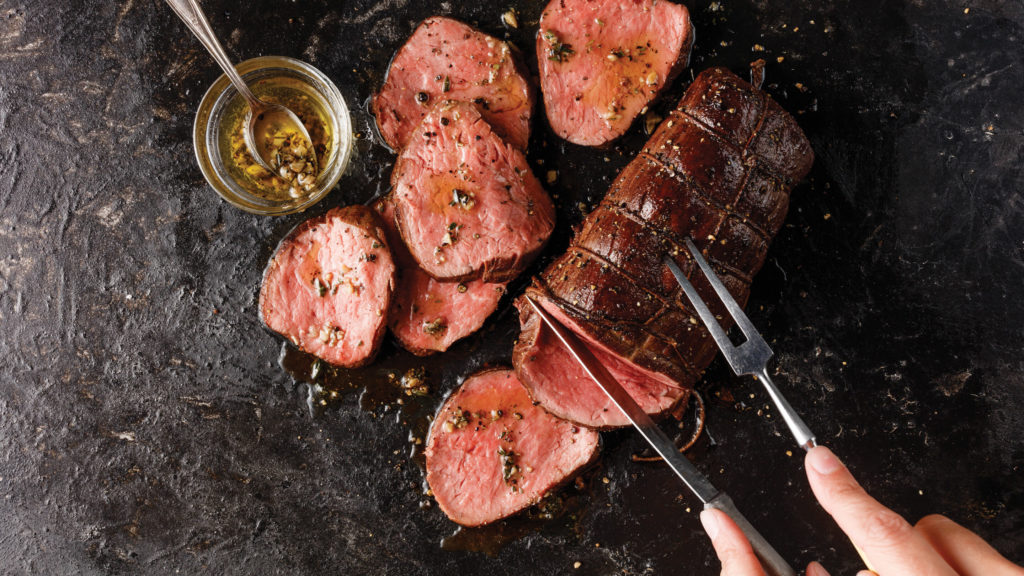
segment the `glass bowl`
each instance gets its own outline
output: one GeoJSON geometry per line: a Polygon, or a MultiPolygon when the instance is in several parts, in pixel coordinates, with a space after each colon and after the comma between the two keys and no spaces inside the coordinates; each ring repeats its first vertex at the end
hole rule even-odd
{"type": "Polygon", "coordinates": [[[314,189],[306,195],[298,198],[270,199],[257,195],[231,174],[225,159],[230,157],[230,150],[227,146],[226,112],[245,105],[244,101],[225,76],[221,75],[206,92],[199,106],[194,125],[193,138],[197,161],[207,182],[227,202],[248,212],[263,215],[282,215],[302,211],[318,202],[332,190],[348,166],[353,147],[350,115],[345,101],[338,89],[324,74],[309,64],[295,59],[279,56],[266,56],[246,60],[237,66],[237,70],[259,97],[263,86],[273,87],[278,79],[307,95],[321,111],[330,131],[326,158],[321,159],[314,189]]]}

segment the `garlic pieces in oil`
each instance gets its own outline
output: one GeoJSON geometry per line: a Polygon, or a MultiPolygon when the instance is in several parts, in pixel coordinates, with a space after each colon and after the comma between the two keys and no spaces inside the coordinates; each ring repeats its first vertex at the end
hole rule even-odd
{"type": "Polygon", "coordinates": [[[293,198],[298,198],[311,191],[315,188],[317,173],[317,167],[315,153],[312,146],[299,132],[282,130],[268,136],[269,140],[267,149],[271,150],[271,165],[278,176],[290,184],[289,189],[289,195],[293,198]]]}

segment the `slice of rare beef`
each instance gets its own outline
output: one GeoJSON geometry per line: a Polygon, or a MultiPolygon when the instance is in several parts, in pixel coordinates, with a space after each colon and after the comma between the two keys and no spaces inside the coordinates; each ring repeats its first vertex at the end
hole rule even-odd
{"type": "MultiPolygon", "coordinates": [[[[531,383],[529,389],[531,397],[552,414],[589,427],[600,429],[621,426],[629,423],[599,388],[594,394],[595,384],[579,366],[576,360],[551,331],[540,326],[543,322],[527,303],[520,300],[516,302],[520,312],[521,333],[513,352],[513,360],[522,381],[531,383]]],[[[564,325],[583,338],[586,345],[631,396],[647,413],[656,415],[667,411],[689,395],[689,389],[683,388],[669,376],[641,367],[618,355],[615,351],[588,336],[574,319],[565,313],[545,294],[532,287],[527,292],[564,325]]]]}
{"type": "Polygon", "coordinates": [[[373,205],[382,218],[391,249],[398,267],[397,285],[388,317],[389,327],[402,346],[417,355],[426,355],[447,350],[454,342],[477,331],[496,308],[505,291],[505,283],[488,283],[478,280],[459,282],[441,282],[433,279],[416,264],[401,239],[394,222],[394,209],[389,198],[382,198],[373,205]]]}
{"type": "Polygon", "coordinates": [[[548,492],[570,478],[597,455],[600,439],[596,432],[555,417],[534,405],[512,370],[491,369],[471,375],[443,404],[432,424],[428,436],[426,452],[427,481],[439,506],[451,520],[466,526],[478,526],[509,516],[536,503],[548,492]]]}
{"type": "MultiPolygon", "coordinates": [[[[531,294],[585,340],[623,381],[644,393],[637,399],[652,415],[668,408],[670,397],[684,398],[718,350],[662,261],[667,255],[675,259],[716,314],[727,324],[729,318],[701,274],[691,275],[694,265],[683,242],[691,236],[737,301],[745,303],[751,280],[763,264],[769,242],[783,224],[792,187],[808,173],[814,158],[809,143],[795,121],[768,96],[726,70],[717,68],[702,72],[637,157],[620,174],[599,206],[587,217],[567,252],[550,264],[529,289],[531,294]]],[[[526,303],[519,302],[522,332],[513,355],[517,371],[532,397],[552,413],[588,426],[609,427],[628,424],[598,386],[587,380],[578,367],[555,350],[526,303]]]]}
{"type": "Polygon", "coordinates": [[[393,194],[398,229],[412,256],[427,273],[439,280],[466,280],[479,278],[487,282],[503,282],[513,279],[543,248],[554,227],[555,212],[551,200],[531,171],[522,152],[499,137],[482,117],[475,106],[464,102],[445,101],[437,103],[414,133],[414,137],[398,157],[392,176],[393,194]]]}
{"type": "Polygon", "coordinates": [[[432,17],[422,23],[393,58],[384,85],[373,100],[372,107],[381,133],[388,145],[397,151],[405,147],[415,128],[438,100],[458,100],[478,104],[484,117],[503,138],[524,151],[529,137],[534,94],[518,55],[504,42],[450,18],[432,17]]]}
{"type": "Polygon", "coordinates": [[[268,327],[284,336],[299,348],[333,364],[348,367],[362,366],[372,360],[383,338],[394,286],[396,270],[379,217],[365,205],[331,209],[322,216],[306,220],[284,238],[266,267],[259,298],[260,317],[268,327]]]}
{"type": "Polygon", "coordinates": [[[573,143],[592,146],[604,144],[622,135],[641,112],[687,63],[694,34],[686,7],[663,0],[551,0],[542,14],[536,42],[541,85],[547,118],[555,133],[573,143]]]}

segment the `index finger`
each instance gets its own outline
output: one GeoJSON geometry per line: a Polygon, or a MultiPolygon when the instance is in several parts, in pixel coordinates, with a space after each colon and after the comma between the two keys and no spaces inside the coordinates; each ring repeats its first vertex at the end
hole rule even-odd
{"type": "Polygon", "coordinates": [[[884,506],[865,492],[848,470],[828,448],[820,446],[808,452],[805,462],[809,481],[816,498],[856,546],[860,547],[881,576],[913,576],[924,574],[939,576],[957,576],[955,572],[919,533],[902,517],[884,506]]]}
{"type": "Polygon", "coordinates": [[[720,510],[714,509],[706,509],[700,513],[700,519],[711,540],[717,556],[722,564],[721,576],[764,576],[764,572],[747,539],[741,530],[729,516],[720,510]]]}

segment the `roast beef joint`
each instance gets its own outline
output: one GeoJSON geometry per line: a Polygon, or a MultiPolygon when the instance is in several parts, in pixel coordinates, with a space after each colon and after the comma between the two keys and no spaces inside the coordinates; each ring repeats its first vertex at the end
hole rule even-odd
{"type": "MultiPolygon", "coordinates": [[[[585,220],[567,251],[536,277],[527,292],[585,341],[640,405],[650,414],[660,414],[685,397],[718,351],[669,271],[661,264],[665,255],[675,259],[707,302],[717,302],[702,275],[691,275],[694,265],[682,242],[690,236],[738,302],[746,301],[751,280],[763,264],[770,240],[783,224],[791,188],[807,174],[814,159],[809,143],[793,118],[767,95],[723,68],[713,68],[700,74],[639,154],[617,177],[602,202],[585,220]]],[[[623,426],[629,422],[545,330],[526,303],[519,301],[521,332],[513,354],[516,371],[533,398],[551,413],[586,426],[605,428],[623,426]]],[[[728,322],[728,317],[719,304],[711,309],[728,322]]]]}

